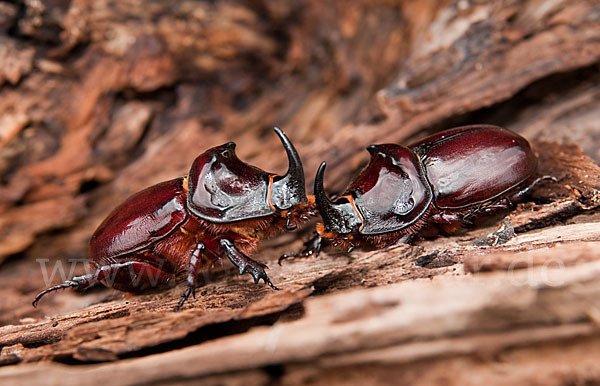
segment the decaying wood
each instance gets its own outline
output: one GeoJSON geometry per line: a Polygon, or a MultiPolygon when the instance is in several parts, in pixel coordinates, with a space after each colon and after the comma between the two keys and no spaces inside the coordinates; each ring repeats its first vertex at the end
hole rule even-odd
{"type": "MultiPolygon", "coordinates": [[[[492,283],[486,276],[468,277],[442,277],[410,281],[369,290],[356,290],[314,298],[305,302],[305,315],[299,320],[268,327],[257,327],[244,334],[227,337],[184,349],[90,368],[83,366],[71,368],[56,364],[25,365],[4,371],[4,381],[18,382],[20,375],[28,375],[27,382],[42,382],[49,372],[64,379],[64,384],[75,384],[85,376],[88,381],[95,383],[112,376],[119,383],[139,384],[155,381],[190,378],[285,363],[294,363],[291,367],[320,368],[309,372],[318,374],[320,382],[341,381],[348,368],[359,365],[398,366],[409,367],[400,380],[414,377],[408,364],[430,361],[429,375],[416,382],[422,384],[441,380],[442,374],[435,369],[443,357],[480,356],[481,361],[495,363],[499,354],[509,358],[505,367],[515,366],[510,356],[527,355],[519,352],[524,347],[531,351],[531,346],[544,345],[554,346],[569,340],[586,338],[597,343],[600,335],[599,323],[600,261],[596,261],[567,269],[548,269],[496,274],[492,283]],[[344,370],[335,373],[331,369],[344,370]],[[564,302],[554,301],[563,298],[564,302]]],[[[572,373],[599,375],[593,368],[595,350],[582,355],[572,373]]],[[[457,374],[453,380],[457,385],[467,383],[472,374],[457,374]]],[[[480,376],[494,379],[494,370],[480,371],[480,376]]],[[[558,380],[545,375],[541,379],[556,385],[558,380]]],[[[304,376],[311,379],[311,374],[293,372],[292,377],[304,376]]],[[[547,257],[556,257],[553,249],[547,249],[547,257]]]]}
{"type": "Polygon", "coordinates": [[[600,262],[600,120],[600,5],[594,1],[377,1],[373,0],[229,1],[36,1],[0,2],[0,283],[0,384],[106,382],[118,384],[180,383],[231,384],[365,383],[466,384],[599,384],[600,262]],[[509,127],[530,139],[539,158],[539,174],[557,177],[539,184],[525,202],[482,225],[459,234],[422,240],[377,251],[326,251],[318,257],[275,263],[280,253],[299,250],[311,227],[264,243],[258,257],[270,265],[269,275],[282,291],[254,285],[227,265],[202,274],[204,285],[180,313],[172,312],[183,287],[134,297],[102,288],[82,295],[67,291],[44,298],[38,310],[31,307],[32,294],[46,285],[41,268],[61,265],[68,273],[72,261],[84,262],[89,235],[117,202],[145,186],[185,174],[192,160],[206,148],[233,140],[241,159],[270,171],[283,171],[286,160],[270,126],[282,126],[296,145],[305,165],[309,190],[318,163],[328,161],[326,189],[338,192],[367,160],[366,144],[382,142],[407,142],[450,126],[486,122],[509,127]],[[495,243],[504,215],[517,236],[495,243]]]}

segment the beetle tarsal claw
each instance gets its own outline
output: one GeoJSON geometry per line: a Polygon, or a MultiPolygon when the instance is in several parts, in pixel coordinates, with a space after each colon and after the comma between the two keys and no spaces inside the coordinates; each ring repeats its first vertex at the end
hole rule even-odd
{"type": "Polygon", "coordinates": [[[258,284],[261,278],[263,282],[275,290],[279,290],[271,281],[265,271],[265,268],[269,268],[267,266],[261,263],[251,260],[246,265],[244,270],[252,276],[255,284],[258,284]]]}
{"type": "Polygon", "coordinates": [[[229,259],[239,270],[239,274],[249,273],[253,278],[255,283],[258,283],[261,278],[263,281],[273,289],[278,290],[278,288],[273,285],[265,271],[268,266],[252,259],[244,254],[236,248],[230,240],[222,239],[220,243],[224,250],[226,255],[229,259]]]}
{"type": "Polygon", "coordinates": [[[195,298],[195,287],[191,286],[188,286],[185,291],[177,305],[174,307],[174,311],[177,312],[181,311],[181,308],[183,305],[187,300],[192,293],[194,298],[195,298]]]}
{"type": "Polygon", "coordinates": [[[318,256],[321,250],[323,242],[322,236],[315,232],[315,235],[310,239],[304,243],[304,248],[302,252],[290,254],[284,254],[280,256],[278,260],[278,264],[282,266],[281,262],[290,258],[307,258],[313,255],[316,257],[318,256]]]}
{"type": "Polygon", "coordinates": [[[97,280],[97,275],[95,271],[94,273],[82,276],[75,277],[60,284],[55,286],[50,287],[38,293],[34,298],[32,302],[33,307],[37,307],[42,297],[51,292],[64,289],[70,288],[82,290],[86,289],[94,285],[97,280]]]}

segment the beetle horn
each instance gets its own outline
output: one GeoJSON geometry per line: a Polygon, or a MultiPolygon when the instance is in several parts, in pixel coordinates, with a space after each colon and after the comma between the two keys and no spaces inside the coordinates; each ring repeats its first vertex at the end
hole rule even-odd
{"type": "Polygon", "coordinates": [[[322,162],[316,174],[314,185],[314,191],[316,204],[325,226],[326,231],[341,233],[350,233],[359,227],[362,223],[359,216],[354,208],[347,198],[342,197],[333,202],[328,198],[324,190],[323,182],[326,163],[322,162]],[[336,202],[343,200],[346,202],[336,202]]]}
{"type": "Polygon", "coordinates": [[[308,204],[305,188],[305,179],[302,162],[294,146],[282,130],[274,126],[274,130],[280,139],[286,151],[289,162],[288,171],[284,176],[275,178],[272,189],[271,202],[276,208],[284,210],[298,204],[308,204]]]}
{"type": "Polygon", "coordinates": [[[288,170],[286,174],[283,178],[288,178],[296,184],[301,186],[303,191],[305,186],[305,179],[302,162],[295,148],[291,142],[287,137],[283,131],[278,127],[274,127],[274,130],[279,137],[286,151],[288,157],[289,163],[288,170]]]}
{"type": "Polygon", "coordinates": [[[332,223],[333,217],[337,217],[337,213],[336,209],[333,204],[327,196],[324,190],[323,180],[324,178],[324,171],[326,167],[326,162],[322,162],[319,167],[315,178],[314,185],[314,190],[315,200],[320,214],[327,226],[332,223]]]}

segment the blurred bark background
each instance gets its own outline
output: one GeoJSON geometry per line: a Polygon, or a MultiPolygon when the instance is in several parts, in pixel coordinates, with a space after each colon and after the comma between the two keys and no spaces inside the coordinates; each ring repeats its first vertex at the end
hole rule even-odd
{"type": "Polygon", "coordinates": [[[184,383],[203,377],[205,384],[358,383],[411,382],[425,384],[600,384],[600,283],[600,219],[597,214],[600,196],[600,3],[595,0],[458,0],[302,0],[286,1],[24,0],[0,2],[0,282],[0,380],[6,384],[99,382],[108,379],[121,384],[184,383]],[[311,228],[264,243],[258,256],[272,267],[268,274],[283,291],[274,292],[239,276],[228,265],[205,276],[206,284],[180,314],[171,312],[183,287],[161,293],[125,298],[122,293],[101,288],[83,296],[67,291],[44,299],[38,310],[29,305],[34,293],[45,286],[39,259],[48,267],[86,258],[88,239],[101,220],[125,197],[151,184],[186,174],[193,159],[205,149],[232,140],[241,159],[269,171],[283,172],[287,161],[271,126],[282,126],[296,146],[304,162],[309,192],[318,163],[328,161],[327,190],[340,191],[369,159],[364,147],[371,143],[406,142],[452,126],[475,123],[497,124],[521,133],[533,142],[540,157],[540,173],[556,175],[559,183],[544,183],[509,216],[518,236],[502,246],[473,246],[473,242],[495,231],[502,217],[464,234],[427,240],[382,251],[356,251],[349,255],[330,251],[314,259],[275,264],[280,253],[299,249],[311,228]]]}

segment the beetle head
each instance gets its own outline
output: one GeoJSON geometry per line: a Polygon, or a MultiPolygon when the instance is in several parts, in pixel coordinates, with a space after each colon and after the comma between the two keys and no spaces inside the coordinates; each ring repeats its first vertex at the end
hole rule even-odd
{"type": "Polygon", "coordinates": [[[317,174],[317,178],[315,182],[315,195],[317,204],[325,225],[325,230],[337,233],[353,233],[358,232],[365,235],[386,233],[401,230],[411,225],[419,219],[427,209],[432,199],[432,192],[421,170],[419,159],[413,151],[405,147],[392,144],[372,145],[366,149],[372,154],[369,164],[352,183],[345,194],[334,202],[327,199],[322,188],[322,175],[317,174]]]}
{"type": "Polygon", "coordinates": [[[188,207],[193,214],[201,218],[212,222],[223,223],[245,220],[270,215],[279,210],[289,209],[295,205],[308,203],[304,187],[304,175],[301,161],[295,149],[289,140],[279,128],[274,129],[283,144],[289,159],[289,170],[283,177],[269,173],[241,161],[235,153],[235,143],[232,142],[210,149],[196,158],[190,170],[188,185],[188,207]]]}
{"type": "Polygon", "coordinates": [[[326,232],[332,232],[342,234],[355,233],[359,231],[363,223],[360,215],[354,206],[353,197],[349,196],[343,196],[338,198],[332,202],[327,196],[324,190],[323,181],[326,163],[322,162],[315,177],[314,188],[315,201],[320,215],[324,222],[326,232]]]}

